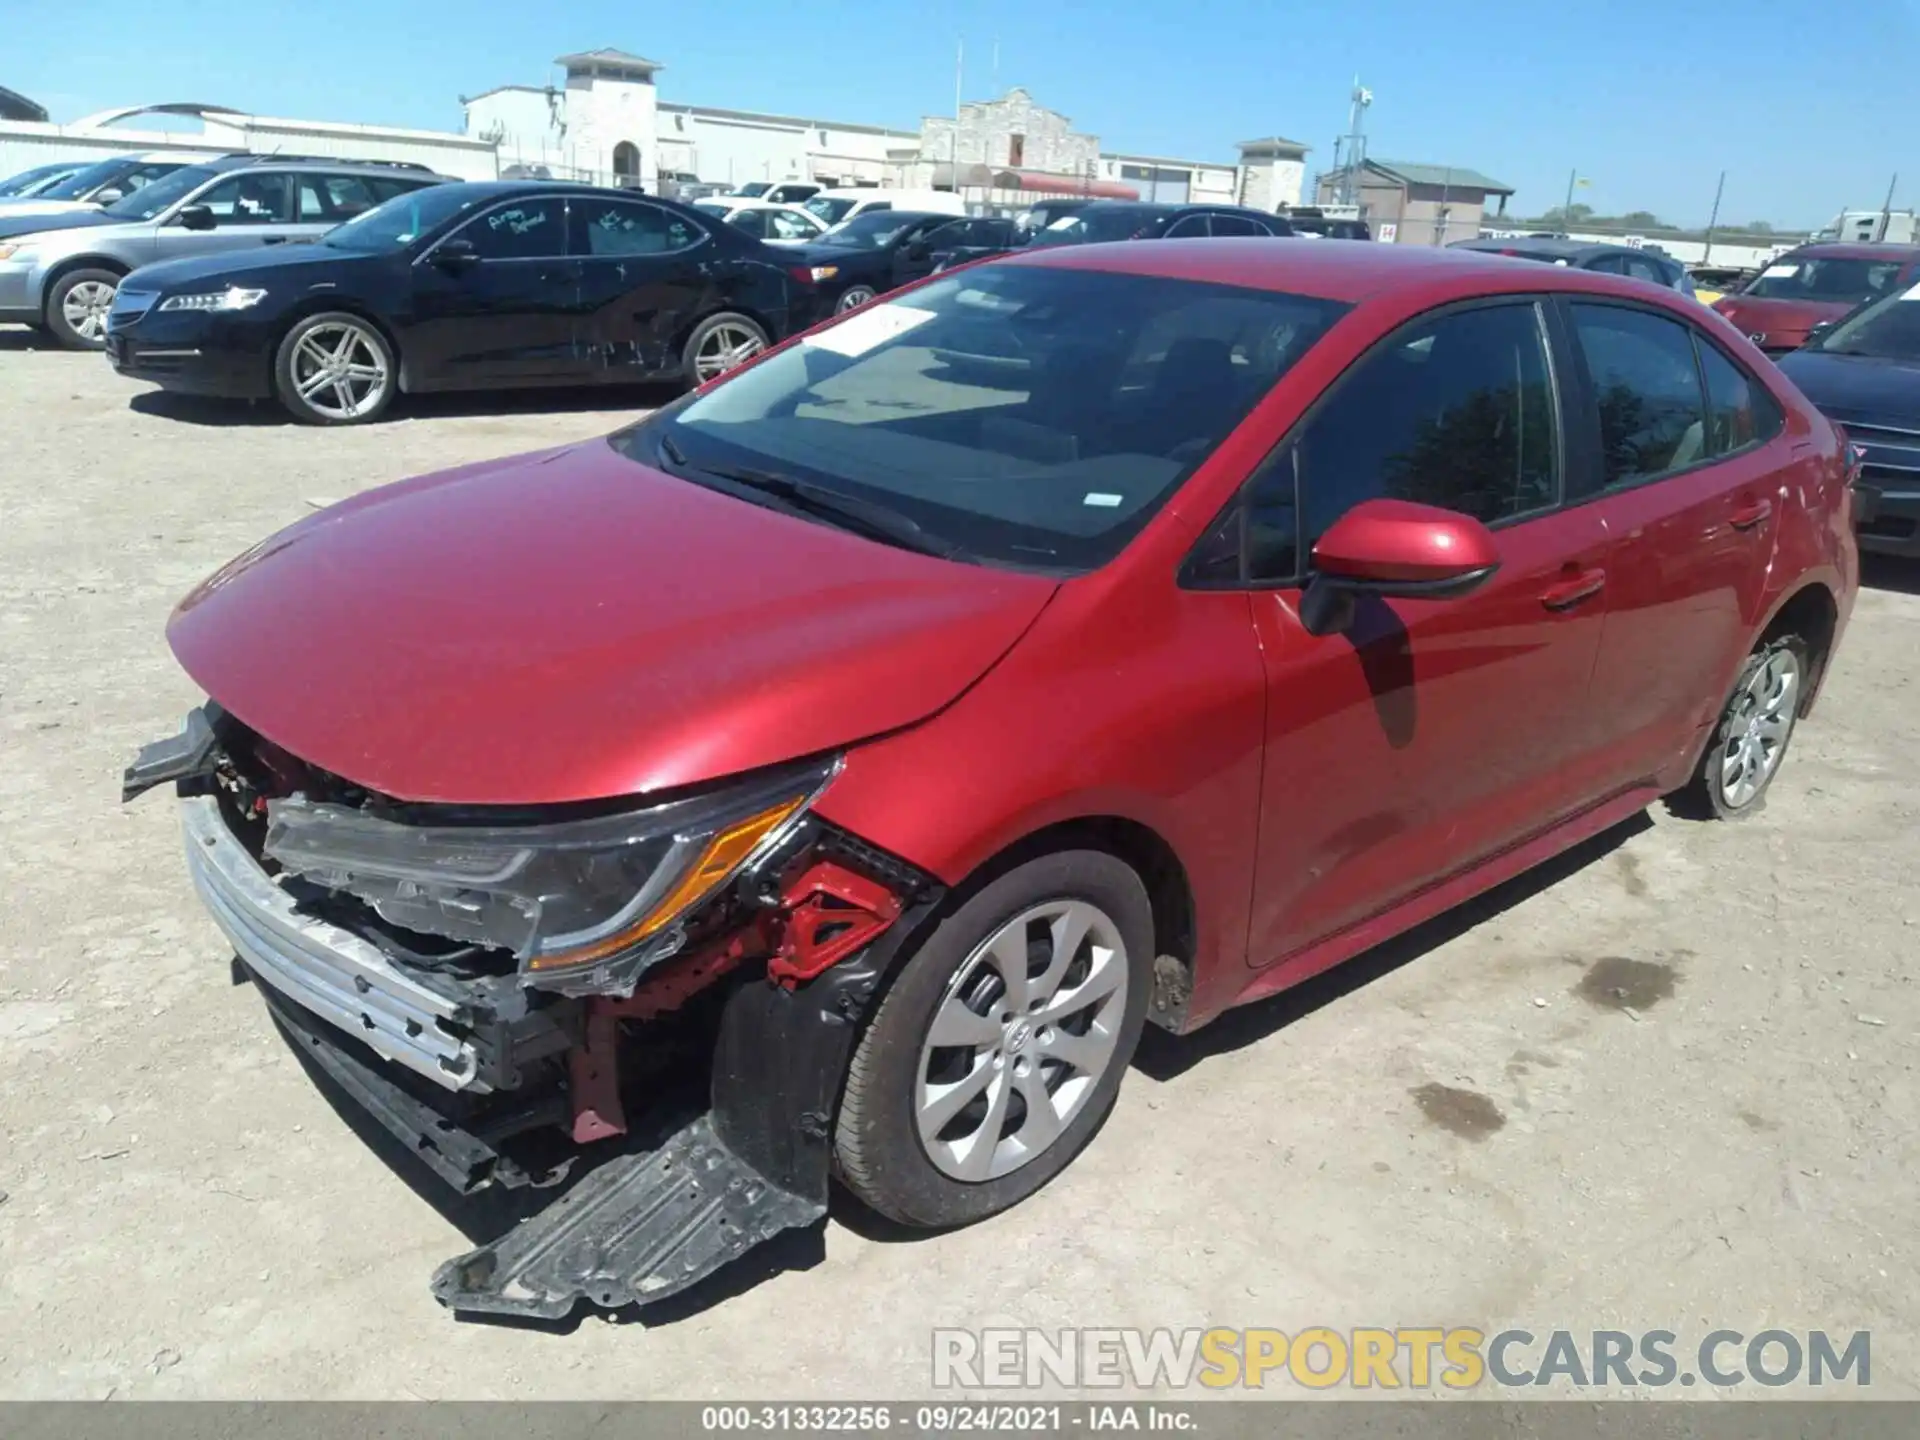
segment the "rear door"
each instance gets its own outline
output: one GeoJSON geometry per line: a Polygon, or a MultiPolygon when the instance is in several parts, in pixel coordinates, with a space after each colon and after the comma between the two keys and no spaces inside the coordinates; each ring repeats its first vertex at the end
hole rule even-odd
{"type": "Polygon", "coordinates": [[[1464,306],[1411,322],[1381,342],[1351,368],[1262,468],[1247,513],[1247,550],[1255,578],[1271,587],[1251,598],[1269,681],[1268,726],[1250,958],[1269,964],[1354,925],[1596,802],[1599,781],[1584,709],[1603,624],[1605,532],[1592,509],[1562,505],[1565,435],[1549,342],[1551,307],[1526,299],[1464,306]],[[1362,600],[1350,633],[1312,636],[1298,618],[1313,543],[1356,503],[1385,496],[1471,513],[1496,530],[1501,567],[1477,592],[1454,600],[1362,600]]]}
{"type": "Polygon", "coordinates": [[[582,293],[580,265],[569,253],[567,197],[535,194],[493,204],[439,241],[411,266],[414,320],[402,354],[410,389],[470,388],[579,379],[588,373],[580,340],[582,293]],[[441,247],[455,237],[471,243],[473,260],[455,265],[438,258],[441,247]]]}
{"type": "Polygon", "coordinates": [[[1620,787],[1649,781],[1672,766],[1715,717],[1757,625],[1785,492],[1782,473],[1793,461],[1782,438],[1783,418],[1764,389],[1700,330],[1659,309],[1585,298],[1566,305],[1579,424],[1599,465],[1572,477],[1575,490],[1601,518],[1610,536],[1607,561],[1608,622],[1592,684],[1595,714],[1604,719],[1611,777],[1620,787]]]}
{"type": "Polygon", "coordinates": [[[718,292],[728,288],[730,272],[746,262],[728,256],[701,227],[680,213],[641,199],[576,196],[572,201],[574,249],[579,258],[582,290],[582,339],[586,361],[595,373],[622,376],[671,370],[680,363],[679,344],[700,314],[719,307],[718,292]]]}

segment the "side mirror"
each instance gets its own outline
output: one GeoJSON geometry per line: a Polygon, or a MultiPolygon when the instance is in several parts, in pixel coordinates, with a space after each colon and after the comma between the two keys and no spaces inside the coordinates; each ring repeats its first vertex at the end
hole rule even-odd
{"type": "Polygon", "coordinates": [[[1379,499],[1360,503],[1335,522],[1312,549],[1312,575],[1301,601],[1301,622],[1310,633],[1321,636],[1346,630],[1353,623],[1356,597],[1447,599],[1468,595],[1493,575],[1500,563],[1497,540],[1482,522],[1462,513],[1406,501],[1379,499]]]}
{"type": "Polygon", "coordinates": [[[92,198],[93,202],[103,207],[117,202],[125,197],[125,193],[120,187],[109,187],[96,193],[92,198]]]}
{"type": "Polygon", "coordinates": [[[189,230],[203,231],[214,229],[216,225],[216,217],[210,208],[205,205],[190,205],[181,209],[176,216],[176,223],[189,230]]]}
{"type": "Polygon", "coordinates": [[[479,256],[472,242],[462,237],[455,237],[444,242],[433,251],[432,260],[435,265],[444,270],[454,273],[462,272],[478,264],[479,256]]]}
{"type": "Polygon", "coordinates": [[[1810,328],[1805,342],[1806,346],[1813,346],[1821,341],[1836,328],[1838,322],[1829,320],[1817,323],[1810,328]]]}

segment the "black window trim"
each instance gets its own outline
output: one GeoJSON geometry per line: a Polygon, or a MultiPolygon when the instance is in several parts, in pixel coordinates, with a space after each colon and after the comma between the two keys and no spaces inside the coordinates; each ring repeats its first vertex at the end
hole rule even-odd
{"type": "Polygon", "coordinates": [[[1701,326],[1661,305],[1618,296],[1589,293],[1562,292],[1557,298],[1563,315],[1568,352],[1568,366],[1590,429],[1590,449],[1600,464],[1589,467],[1591,490],[1566,497],[1565,508],[1569,509],[1685,476],[1738,457],[1781,438],[1787,431],[1787,410],[1750,368],[1733,357],[1707,335],[1701,326]],[[1609,487],[1605,482],[1603,447],[1600,442],[1597,391],[1579,342],[1573,306],[1588,305],[1641,312],[1671,322],[1692,336],[1696,384],[1700,394],[1702,427],[1711,427],[1711,404],[1698,347],[1703,343],[1711,345],[1755,388],[1764,394],[1780,417],[1780,426],[1770,435],[1733,450],[1704,456],[1693,463],[1609,487]]]}
{"type": "Polygon", "coordinates": [[[1561,352],[1570,337],[1559,333],[1558,292],[1517,292],[1452,301],[1408,317],[1355,356],[1257,461],[1181,560],[1175,578],[1180,589],[1253,593],[1302,588],[1312,577],[1311,555],[1302,526],[1295,533],[1295,571],[1285,579],[1257,581],[1247,578],[1245,498],[1250,487],[1284,454],[1292,469],[1295,515],[1305,514],[1295,441],[1368,362],[1410,330],[1475,310],[1526,306],[1533,310],[1546,364],[1554,424],[1554,499],[1545,505],[1485,524],[1493,532],[1572,509],[1567,482],[1573,457],[1568,435],[1569,413],[1561,352]],[[1237,519],[1240,576],[1232,580],[1206,580],[1192,573],[1203,552],[1222,525],[1237,519]]]}

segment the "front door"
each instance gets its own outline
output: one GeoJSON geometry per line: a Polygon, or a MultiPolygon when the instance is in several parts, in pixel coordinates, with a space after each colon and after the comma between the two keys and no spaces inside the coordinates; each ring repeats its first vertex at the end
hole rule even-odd
{"type": "Polygon", "coordinates": [[[578,335],[582,292],[579,262],[569,255],[565,197],[533,195],[496,204],[453,232],[413,265],[413,320],[403,347],[408,387],[413,390],[466,388],[576,380],[587,374],[578,335]],[[473,253],[455,264],[438,253],[453,238],[470,242],[473,253]]]}
{"type": "Polygon", "coordinates": [[[194,197],[186,208],[209,211],[214,222],[211,229],[187,228],[177,216],[155,228],[153,262],[284,243],[294,231],[296,214],[293,178],[288,172],[242,169],[194,197]]]}
{"type": "Polygon", "coordinates": [[[1589,508],[1562,508],[1563,425],[1549,362],[1547,307],[1524,300],[1477,305],[1414,321],[1368,352],[1271,458],[1254,484],[1250,532],[1274,585],[1251,598],[1269,682],[1267,747],[1249,955],[1254,966],[1270,964],[1352,926],[1596,801],[1598,782],[1585,704],[1605,609],[1604,528],[1589,508]],[[1316,637],[1300,624],[1299,608],[1313,543],[1354,504],[1383,496],[1461,510],[1495,527],[1501,567],[1473,594],[1454,600],[1362,600],[1350,632],[1316,637]]]}
{"type": "MultiPolygon", "coordinates": [[[[663,207],[636,199],[576,197],[572,203],[574,250],[581,264],[582,343],[589,368],[602,377],[635,376],[673,370],[681,363],[680,345],[699,314],[720,307],[703,303],[703,297],[724,287],[727,277],[720,271],[742,262],[732,260],[690,220],[663,207]]],[[[768,212],[744,211],[756,220],[768,212]]]]}
{"type": "Polygon", "coordinates": [[[1572,367],[1593,398],[1582,408],[1600,464],[1579,481],[1609,529],[1607,629],[1594,676],[1594,707],[1606,716],[1614,779],[1622,785],[1650,780],[1688,751],[1699,728],[1714,721],[1758,619],[1784,495],[1782,417],[1763,387],[1693,327],[1652,308],[1584,299],[1567,307],[1575,343],[1572,367]]]}

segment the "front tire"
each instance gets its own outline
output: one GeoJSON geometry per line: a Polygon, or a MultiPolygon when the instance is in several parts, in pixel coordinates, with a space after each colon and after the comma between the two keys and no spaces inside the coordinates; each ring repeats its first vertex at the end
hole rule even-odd
{"type": "Polygon", "coordinates": [[[757,322],[737,313],[723,312],[708,317],[699,323],[690,334],[683,351],[683,373],[689,383],[697,386],[712,380],[761,353],[769,347],[768,333],[757,322]]]}
{"type": "Polygon", "coordinates": [[[1748,818],[1763,809],[1765,795],[1780,768],[1793,733],[1810,672],[1808,646],[1799,636],[1788,634],[1757,647],[1743,667],[1690,784],[1681,796],[1682,809],[1701,817],[1728,820],[1748,818]]]}
{"type": "Polygon", "coordinates": [[[68,349],[97,351],[105,348],[107,315],[122,277],[113,271],[96,268],[81,268],[59,275],[48,292],[45,314],[46,327],[68,349]]]}
{"type": "Polygon", "coordinates": [[[970,1223],[1008,1208],[1043,1187],[1084,1149],[1110,1110],[1143,1028],[1150,987],[1154,931],[1149,897],[1137,873],[1109,853],[1082,850],[1053,853],[1026,863],[989,883],[932,931],[907,961],[855,1049],[835,1130],[835,1165],[844,1184],[869,1207],[897,1221],[923,1228],[970,1223]]]}
{"type": "Polygon", "coordinates": [[[372,422],[384,412],[398,391],[398,362],[391,346],[373,323],[351,312],[325,312],[305,318],[290,329],[277,348],[274,365],[274,390],[283,405],[299,422],[316,425],[346,425],[372,422]]]}
{"type": "Polygon", "coordinates": [[[850,287],[841,295],[836,305],[835,314],[842,314],[870,303],[876,298],[877,293],[873,287],[861,283],[850,287]]]}

